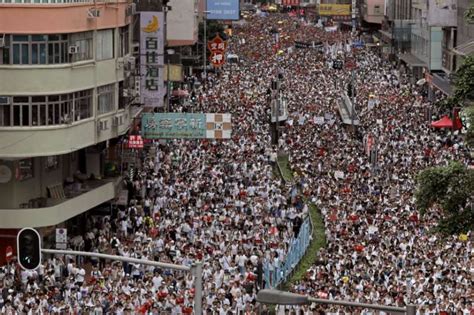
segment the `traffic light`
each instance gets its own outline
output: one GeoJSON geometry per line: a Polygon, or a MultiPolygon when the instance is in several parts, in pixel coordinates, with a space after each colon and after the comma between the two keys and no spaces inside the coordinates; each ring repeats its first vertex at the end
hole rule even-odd
{"type": "Polygon", "coordinates": [[[19,233],[17,237],[17,242],[18,260],[20,265],[23,269],[34,270],[40,265],[41,261],[41,238],[38,232],[31,228],[23,228],[19,233]]]}

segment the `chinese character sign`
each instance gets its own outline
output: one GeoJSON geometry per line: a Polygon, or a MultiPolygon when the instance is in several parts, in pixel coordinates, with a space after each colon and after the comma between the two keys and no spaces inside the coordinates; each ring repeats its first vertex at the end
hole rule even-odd
{"type": "Polygon", "coordinates": [[[142,116],[142,133],[145,138],[150,139],[229,139],[231,136],[231,114],[214,114],[192,113],[144,113],[142,116]]]}
{"type": "Polygon", "coordinates": [[[141,32],[140,43],[140,55],[141,95],[141,102],[146,106],[158,107],[163,106],[163,98],[165,93],[164,80],[164,56],[164,16],[162,12],[140,12],[140,28],[141,32]]]}
{"type": "Polygon", "coordinates": [[[212,40],[208,42],[208,47],[211,53],[209,59],[211,63],[214,67],[218,67],[222,66],[225,62],[225,51],[227,48],[227,42],[222,39],[219,35],[216,35],[212,40]]]}
{"type": "Polygon", "coordinates": [[[128,141],[128,148],[139,149],[143,148],[144,146],[143,140],[141,136],[139,135],[130,135],[128,141]]]}
{"type": "Polygon", "coordinates": [[[210,57],[210,61],[214,67],[219,67],[223,65],[225,61],[224,53],[222,52],[216,51],[218,52],[212,52],[210,57]]]}

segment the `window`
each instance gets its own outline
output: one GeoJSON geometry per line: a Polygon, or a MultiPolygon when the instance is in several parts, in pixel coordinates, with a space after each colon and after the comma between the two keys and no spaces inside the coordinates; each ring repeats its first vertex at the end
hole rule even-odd
{"type": "Polygon", "coordinates": [[[380,10],[380,6],[379,5],[375,5],[374,8],[374,14],[381,14],[380,10]]]}
{"type": "Polygon", "coordinates": [[[12,58],[4,58],[3,64],[9,63],[10,59],[12,64],[57,64],[69,62],[67,35],[8,35],[4,38],[11,38],[11,44],[5,45],[8,51],[12,48],[10,53],[12,58]]]}
{"type": "Polygon", "coordinates": [[[97,98],[98,114],[101,114],[109,112],[115,109],[115,102],[114,104],[115,96],[115,83],[103,86],[97,88],[97,98]]]}
{"type": "Polygon", "coordinates": [[[0,104],[0,126],[8,127],[11,126],[45,126],[52,125],[67,124],[84,119],[88,118],[92,116],[92,90],[86,90],[73,93],[58,95],[27,97],[29,96],[19,96],[13,97],[12,103],[0,104]]]}
{"type": "Polygon", "coordinates": [[[129,31],[128,26],[126,26],[121,28],[120,29],[120,42],[119,53],[119,57],[122,57],[128,54],[130,50],[129,39],[129,31]]]}
{"type": "Polygon", "coordinates": [[[107,30],[101,30],[97,32],[96,58],[96,60],[101,60],[112,59],[114,56],[113,49],[114,51],[113,30],[111,29],[107,30]]]}
{"type": "Polygon", "coordinates": [[[6,126],[10,126],[11,124],[11,104],[0,104],[0,127],[6,126]]]}
{"type": "Polygon", "coordinates": [[[92,90],[84,90],[86,91],[75,92],[74,95],[74,105],[75,121],[77,121],[88,118],[92,116],[92,90]]]}
{"type": "Polygon", "coordinates": [[[125,108],[126,100],[124,96],[124,81],[120,81],[119,84],[118,104],[118,108],[121,109],[125,108]]]}
{"type": "Polygon", "coordinates": [[[93,32],[84,32],[80,33],[70,34],[71,39],[69,44],[72,46],[77,46],[77,52],[71,55],[71,61],[74,62],[93,59],[93,32]]]}
{"type": "Polygon", "coordinates": [[[18,181],[23,181],[34,177],[33,159],[31,158],[27,158],[29,159],[23,159],[18,161],[17,168],[16,176],[18,181]]]}

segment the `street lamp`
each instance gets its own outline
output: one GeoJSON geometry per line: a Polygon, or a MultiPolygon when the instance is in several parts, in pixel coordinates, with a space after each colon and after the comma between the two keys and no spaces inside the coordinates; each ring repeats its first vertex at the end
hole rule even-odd
{"type": "Polygon", "coordinates": [[[170,112],[170,99],[171,95],[170,86],[170,56],[174,55],[175,54],[175,50],[173,49],[168,49],[166,50],[167,54],[167,112],[170,112]]]}
{"type": "Polygon", "coordinates": [[[290,305],[308,305],[313,303],[322,304],[337,305],[349,307],[358,307],[397,313],[403,313],[409,315],[416,315],[416,307],[413,305],[408,305],[405,307],[396,307],[373,304],[359,303],[347,301],[320,299],[314,298],[304,295],[276,290],[268,289],[263,289],[258,292],[257,297],[257,301],[261,303],[267,304],[290,305]]]}

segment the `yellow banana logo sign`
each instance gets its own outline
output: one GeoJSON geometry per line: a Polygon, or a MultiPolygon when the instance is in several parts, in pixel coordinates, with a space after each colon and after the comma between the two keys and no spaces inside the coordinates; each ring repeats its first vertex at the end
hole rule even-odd
{"type": "Polygon", "coordinates": [[[152,33],[156,32],[159,28],[158,16],[153,16],[152,20],[143,28],[143,31],[148,33],[152,33]]]}

